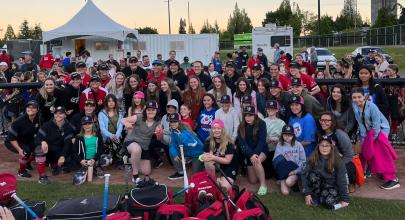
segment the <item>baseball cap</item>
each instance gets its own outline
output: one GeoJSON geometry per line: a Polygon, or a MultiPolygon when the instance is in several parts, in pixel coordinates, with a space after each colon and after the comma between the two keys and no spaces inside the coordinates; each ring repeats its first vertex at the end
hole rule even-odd
{"type": "Polygon", "coordinates": [[[138,59],[134,56],[133,56],[129,58],[129,63],[137,63],[138,61],[138,59]]]}
{"type": "Polygon", "coordinates": [[[57,108],[56,106],[54,113],[57,113],[58,112],[66,114],[66,109],[62,106],[58,106],[57,108]]]}
{"type": "Polygon", "coordinates": [[[252,96],[250,95],[245,95],[244,97],[243,95],[241,102],[245,104],[251,104],[252,102],[252,96]]]}
{"type": "Polygon", "coordinates": [[[152,65],[161,65],[162,64],[160,60],[154,60],[152,63],[152,65]]]}
{"type": "Polygon", "coordinates": [[[278,103],[277,101],[273,100],[268,100],[266,103],[266,108],[277,109],[279,108],[278,103]]]}
{"type": "Polygon", "coordinates": [[[136,93],[135,91],[133,97],[136,98],[134,97],[141,99],[143,99],[145,96],[143,92],[141,91],[136,91],[136,93]]]}
{"type": "Polygon", "coordinates": [[[98,75],[94,74],[91,78],[90,82],[95,81],[100,81],[100,79],[98,75]]]}
{"type": "Polygon", "coordinates": [[[295,69],[299,69],[301,66],[297,63],[294,62],[290,64],[290,69],[294,68],[295,69]]]}
{"type": "Polygon", "coordinates": [[[21,52],[22,54],[27,55],[32,55],[32,51],[25,51],[21,52]]]}
{"type": "Polygon", "coordinates": [[[187,56],[186,56],[182,59],[185,61],[189,61],[189,57],[187,56]]]}
{"type": "Polygon", "coordinates": [[[180,115],[177,113],[169,113],[167,117],[167,121],[172,122],[179,122],[180,120],[180,115]]]}
{"type": "Polygon", "coordinates": [[[272,80],[271,82],[270,80],[270,84],[269,87],[272,88],[272,87],[281,88],[280,84],[278,80],[272,80]]]}
{"type": "Polygon", "coordinates": [[[79,73],[75,72],[71,73],[70,76],[71,80],[77,79],[81,79],[81,75],[79,73]]]}
{"type": "Polygon", "coordinates": [[[231,67],[235,68],[235,65],[233,61],[227,61],[225,66],[227,67],[231,67]]]}
{"type": "Polygon", "coordinates": [[[31,100],[27,102],[25,106],[26,107],[32,106],[38,108],[39,106],[37,101],[35,100],[31,100]]]}
{"type": "Polygon", "coordinates": [[[85,68],[86,67],[86,63],[82,61],[81,61],[77,63],[76,64],[76,68],[85,68]]]}
{"type": "Polygon", "coordinates": [[[294,103],[304,105],[304,98],[300,96],[294,95],[291,97],[290,104],[294,103]]]}
{"type": "Polygon", "coordinates": [[[223,95],[220,100],[221,103],[231,103],[231,97],[228,95],[223,95]]]}
{"type": "Polygon", "coordinates": [[[259,47],[257,50],[258,51],[263,51],[263,49],[259,47]]]}
{"type": "Polygon", "coordinates": [[[85,101],[85,105],[88,106],[88,105],[95,106],[96,104],[94,100],[92,99],[88,99],[85,101]]]}
{"type": "Polygon", "coordinates": [[[0,62],[0,66],[8,66],[8,64],[7,63],[3,61],[4,62],[0,62]]]}
{"type": "Polygon", "coordinates": [[[86,124],[93,123],[93,120],[91,116],[84,116],[83,118],[82,116],[81,123],[82,125],[86,124]]]}
{"type": "Polygon", "coordinates": [[[321,135],[318,141],[319,144],[321,141],[327,141],[332,144],[333,144],[333,141],[331,137],[326,135],[322,135],[322,137],[321,135]]]}
{"type": "Polygon", "coordinates": [[[261,70],[261,65],[257,63],[253,65],[253,70],[261,70]]]}
{"type": "Polygon", "coordinates": [[[177,60],[173,60],[169,62],[169,66],[172,65],[180,66],[180,64],[177,60]]]}
{"type": "Polygon", "coordinates": [[[159,108],[157,102],[153,100],[152,100],[148,102],[147,103],[146,108],[151,108],[158,109],[159,108]]]}
{"type": "Polygon", "coordinates": [[[221,119],[218,118],[214,119],[211,123],[211,128],[212,128],[216,125],[220,127],[220,128],[224,128],[224,126],[225,126],[223,121],[221,119]]]}
{"type": "Polygon", "coordinates": [[[257,113],[255,111],[255,107],[252,105],[248,106],[245,106],[243,109],[243,114],[253,114],[257,113]]]}
{"type": "Polygon", "coordinates": [[[294,128],[290,125],[284,125],[282,129],[282,134],[290,134],[295,135],[294,130],[294,128]]]}
{"type": "Polygon", "coordinates": [[[109,70],[110,69],[108,65],[105,63],[103,63],[99,65],[98,69],[99,71],[102,70],[109,70]]]}
{"type": "Polygon", "coordinates": [[[291,86],[302,86],[302,82],[301,79],[297,78],[293,78],[291,81],[291,86]]]}

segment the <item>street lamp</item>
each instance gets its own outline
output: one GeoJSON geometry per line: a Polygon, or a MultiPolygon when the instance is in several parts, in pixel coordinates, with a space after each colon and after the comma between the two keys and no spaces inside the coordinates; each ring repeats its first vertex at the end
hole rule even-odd
{"type": "Polygon", "coordinates": [[[171,0],[167,0],[163,2],[167,2],[168,11],[168,15],[169,29],[169,34],[171,34],[171,25],[170,10],[170,4],[171,0]]]}

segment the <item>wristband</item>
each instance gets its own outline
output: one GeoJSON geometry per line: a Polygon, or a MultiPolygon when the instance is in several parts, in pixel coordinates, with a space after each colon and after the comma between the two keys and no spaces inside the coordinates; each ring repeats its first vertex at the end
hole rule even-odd
{"type": "Polygon", "coordinates": [[[203,158],[203,154],[199,156],[198,159],[199,161],[204,162],[202,156],[203,158]]]}

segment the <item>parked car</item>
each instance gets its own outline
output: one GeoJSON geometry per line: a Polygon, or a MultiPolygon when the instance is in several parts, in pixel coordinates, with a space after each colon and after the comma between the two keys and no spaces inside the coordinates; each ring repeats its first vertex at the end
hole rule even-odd
{"type": "MultiPolygon", "coordinates": [[[[335,54],[331,53],[328,49],[324,48],[315,48],[318,57],[318,61],[317,64],[318,68],[325,68],[326,64],[326,61],[329,60],[331,66],[335,66],[336,64],[337,58],[336,60],[335,54]]],[[[307,50],[310,55],[310,49],[312,48],[308,48],[307,50]]]]}
{"type": "Polygon", "coordinates": [[[380,47],[372,46],[364,46],[362,47],[357,47],[352,53],[352,57],[354,57],[358,54],[361,54],[363,57],[364,58],[369,54],[367,53],[371,50],[374,50],[379,54],[385,55],[384,56],[388,63],[392,64],[394,61],[392,57],[381,49],[380,47]]]}

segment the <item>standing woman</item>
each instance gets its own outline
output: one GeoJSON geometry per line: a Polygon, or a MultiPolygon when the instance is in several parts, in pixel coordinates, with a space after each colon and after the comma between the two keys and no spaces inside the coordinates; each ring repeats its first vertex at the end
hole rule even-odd
{"type": "Polygon", "coordinates": [[[127,112],[129,107],[131,106],[133,97],[135,92],[137,91],[141,91],[143,90],[141,85],[140,84],[140,79],[138,75],[133,74],[126,78],[124,85],[124,89],[123,94],[124,98],[125,112],[127,112]]]}
{"type": "Polygon", "coordinates": [[[123,95],[124,87],[124,83],[125,77],[124,73],[120,72],[117,72],[114,76],[114,77],[106,86],[106,88],[109,94],[114,94],[117,99],[119,111],[125,112],[124,101],[124,93],[123,95]]]}
{"type": "Polygon", "coordinates": [[[141,91],[136,91],[133,96],[132,103],[128,110],[128,116],[138,115],[142,115],[143,112],[145,107],[145,97],[143,92],[141,91]]]}
{"type": "Polygon", "coordinates": [[[198,77],[196,76],[191,76],[189,79],[185,92],[183,94],[183,102],[191,107],[191,119],[195,121],[197,121],[199,117],[200,110],[202,105],[202,99],[205,93],[205,89],[202,86],[198,77]]]}
{"type": "Polygon", "coordinates": [[[74,129],[66,119],[66,111],[64,107],[59,106],[55,108],[54,115],[53,119],[46,122],[41,126],[36,137],[35,143],[36,147],[35,152],[35,159],[38,172],[39,179],[38,183],[45,185],[51,183],[45,173],[46,165],[48,162],[52,170],[52,175],[57,176],[60,171],[60,167],[64,165],[68,156],[68,152],[71,148],[74,129]]]}
{"type": "Polygon", "coordinates": [[[104,109],[100,111],[98,115],[98,119],[100,127],[101,134],[104,142],[110,141],[117,144],[121,142],[121,138],[123,127],[122,123],[123,113],[119,111],[118,106],[117,98],[112,94],[108,94],[105,99],[104,104],[104,109]]]}
{"type": "Polygon", "coordinates": [[[38,113],[39,111],[38,104],[35,100],[31,100],[26,104],[25,109],[25,114],[16,119],[16,121],[12,123],[9,129],[8,136],[5,142],[5,146],[18,152],[19,158],[19,165],[18,176],[27,178],[31,177],[31,174],[27,172],[27,168],[34,159],[35,143],[34,145],[35,137],[40,127],[38,113]]]}
{"type": "Polygon", "coordinates": [[[218,107],[216,103],[216,101],[213,95],[208,93],[203,96],[203,106],[204,106],[200,113],[198,121],[197,120],[196,132],[201,141],[203,142],[208,138],[211,128],[211,124],[215,117],[215,112],[217,111],[218,107]]]}
{"type": "Polygon", "coordinates": [[[131,116],[127,118],[124,118],[123,123],[127,129],[132,129],[127,135],[124,141],[124,147],[127,147],[128,151],[131,155],[130,161],[132,166],[133,181],[136,185],[141,179],[139,176],[140,173],[147,176],[151,174],[151,167],[150,144],[154,136],[161,139],[162,133],[160,125],[160,121],[158,111],[159,108],[157,102],[152,100],[148,102],[141,118],[136,115],[131,116]]]}
{"type": "Polygon", "coordinates": [[[159,103],[160,109],[160,114],[163,115],[167,114],[166,110],[166,106],[169,100],[175,99],[179,103],[177,104],[181,104],[181,100],[182,100],[179,88],[178,87],[174,85],[173,79],[165,77],[167,78],[162,79],[160,83],[159,103]]]}
{"type": "Polygon", "coordinates": [[[233,96],[233,101],[235,109],[238,113],[241,113],[242,111],[241,101],[243,96],[252,96],[253,103],[252,103],[256,109],[256,92],[254,91],[252,91],[249,81],[245,78],[241,77],[242,78],[239,78],[236,84],[236,91],[234,95],[233,96]]]}
{"type": "Polygon", "coordinates": [[[268,149],[266,143],[266,126],[265,122],[258,118],[254,106],[248,106],[243,109],[242,123],[241,121],[238,131],[238,138],[239,146],[243,153],[244,159],[247,163],[248,179],[251,184],[256,183],[259,179],[260,186],[257,194],[262,196],[267,194],[267,187],[265,181],[265,172],[262,163],[267,159],[268,149]]]}
{"type": "Polygon", "coordinates": [[[328,98],[326,104],[326,110],[332,112],[336,119],[336,127],[340,129],[349,134],[351,134],[355,126],[355,120],[353,110],[351,103],[351,100],[347,93],[346,88],[341,84],[334,84],[331,89],[331,94],[328,98]]]}
{"type": "Polygon", "coordinates": [[[40,113],[40,118],[41,122],[45,122],[50,120],[52,117],[54,109],[55,111],[56,106],[64,106],[66,102],[65,101],[64,95],[60,89],[56,88],[56,83],[54,79],[52,78],[47,78],[44,83],[43,87],[41,87],[38,94],[36,99],[39,105],[40,113]]]}
{"type": "Polygon", "coordinates": [[[292,115],[290,117],[288,124],[294,128],[296,138],[303,146],[305,150],[306,155],[307,159],[312,153],[315,147],[316,143],[316,133],[317,129],[315,120],[312,115],[306,112],[305,110],[303,97],[294,95],[291,98],[291,102],[290,107],[292,115]]]}
{"type": "MultiPolygon", "coordinates": [[[[375,104],[367,100],[363,89],[358,87],[352,89],[352,97],[354,114],[359,127],[360,138],[363,143],[362,151],[362,155],[364,159],[368,160],[368,164],[370,168],[371,172],[382,174],[385,182],[380,188],[388,190],[400,187],[399,181],[395,173],[395,160],[397,156],[391,145],[388,141],[388,137],[390,130],[389,122],[375,104]],[[370,151],[370,146],[363,144],[367,136],[368,139],[368,132],[374,129],[373,143],[377,138],[380,142],[384,142],[385,146],[375,146],[372,150],[374,151],[371,160],[364,154],[365,150],[364,148],[368,147],[367,150],[370,151]]],[[[361,69],[360,74],[361,76],[361,69]]]]}
{"type": "Polygon", "coordinates": [[[349,195],[347,191],[346,169],[344,164],[338,155],[332,140],[326,136],[321,136],[319,143],[314,152],[308,160],[306,165],[302,173],[302,179],[303,192],[305,196],[305,204],[309,206],[314,206],[320,204],[328,208],[333,209],[336,204],[340,204],[342,208],[349,205],[349,195]],[[340,198],[340,202],[337,202],[337,197],[340,198]]]}
{"type": "MultiPolygon", "coordinates": [[[[213,88],[207,92],[213,95],[218,102],[224,95],[228,95],[232,98],[232,94],[230,89],[226,85],[224,77],[221,75],[217,75],[212,78],[213,86],[213,88]]],[[[218,107],[222,107],[222,104],[219,102],[216,103],[220,106],[218,107]]]]}
{"type": "Polygon", "coordinates": [[[388,109],[389,107],[387,98],[382,86],[378,84],[375,83],[372,71],[369,67],[365,66],[362,66],[359,71],[359,76],[358,80],[357,85],[363,89],[363,92],[366,97],[366,100],[373,102],[379,109],[384,115],[386,117],[388,117],[388,109]]]}
{"type": "Polygon", "coordinates": [[[260,113],[264,116],[266,116],[266,101],[270,99],[270,91],[269,93],[270,84],[269,80],[266,78],[260,78],[257,84],[257,91],[256,98],[257,108],[260,113]]]}

